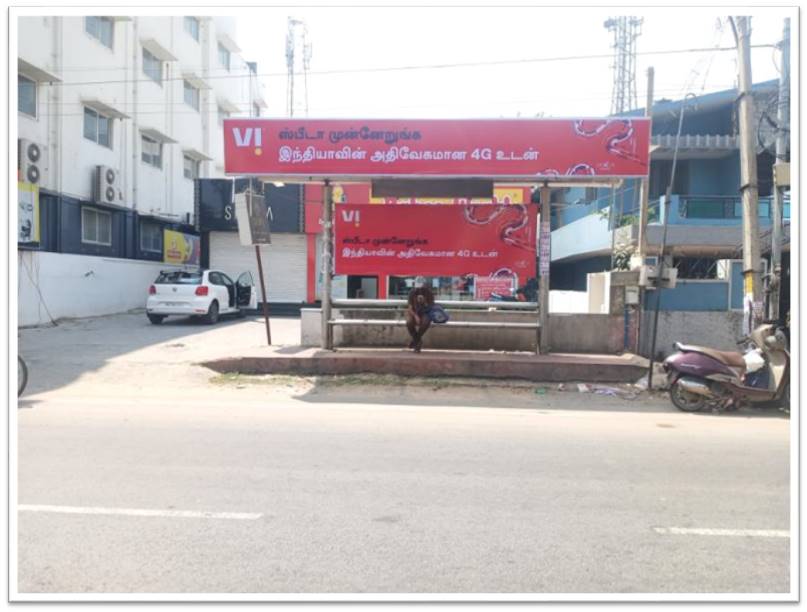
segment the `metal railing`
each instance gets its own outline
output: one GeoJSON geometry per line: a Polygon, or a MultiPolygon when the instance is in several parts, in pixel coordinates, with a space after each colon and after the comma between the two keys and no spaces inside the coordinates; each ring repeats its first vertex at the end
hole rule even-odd
{"type": "MultiPolygon", "coordinates": [[[[538,302],[478,301],[435,300],[439,305],[448,309],[485,309],[531,311],[538,311],[538,302]]],[[[400,299],[332,299],[331,303],[334,308],[399,308],[406,307],[408,300],[400,299]]]]}

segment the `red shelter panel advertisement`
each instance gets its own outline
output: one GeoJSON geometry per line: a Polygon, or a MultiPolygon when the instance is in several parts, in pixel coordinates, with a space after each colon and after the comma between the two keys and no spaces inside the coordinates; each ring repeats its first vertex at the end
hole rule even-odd
{"type": "Polygon", "coordinates": [[[224,119],[225,173],[230,174],[309,179],[325,178],[412,177],[465,177],[519,180],[562,178],[566,179],[600,177],[642,177],[648,174],[650,118],[548,119],[454,120],[310,120],[312,119],[224,119]]]}
{"type": "MultiPolygon", "coordinates": [[[[474,204],[528,204],[531,199],[531,190],[529,186],[509,185],[494,185],[493,198],[412,198],[372,197],[370,184],[333,184],[332,197],[335,204],[369,204],[396,205],[451,205],[474,204]]],[[[304,190],[305,220],[305,232],[317,234],[322,231],[321,217],[323,197],[323,186],[319,184],[306,184],[304,190]]]]}
{"type": "Polygon", "coordinates": [[[459,276],[471,274],[489,276],[516,276],[519,285],[535,275],[537,207],[533,205],[467,205],[430,207],[426,210],[405,206],[345,205],[335,208],[335,274],[355,275],[388,274],[398,275],[459,276]]]}

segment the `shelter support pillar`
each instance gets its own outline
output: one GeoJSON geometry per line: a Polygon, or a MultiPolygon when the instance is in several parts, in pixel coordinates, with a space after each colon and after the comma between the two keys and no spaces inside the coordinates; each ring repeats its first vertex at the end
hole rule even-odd
{"type": "Polygon", "coordinates": [[[322,236],[323,249],[322,262],[322,285],[321,308],[322,323],[321,334],[321,345],[324,350],[333,350],[333,342],[332,327],[329,323],[332,317],[331,301],[332,283],[333,226],[332,222],[333,216],[332,186],[327,179],[324,184],[323,195],[322,220],[323,231],[322,236]]]}
{"type": "Polygon", "coordinates": [[[540,197],[540,219],[539,242],[539,312],[540,334],[539,353],[544,354],[548,353],[550,349],[549,303],[550,289],[551,232],[551,205],[550,201],[551,189],[547,182],[541,186],[540,197]]]}

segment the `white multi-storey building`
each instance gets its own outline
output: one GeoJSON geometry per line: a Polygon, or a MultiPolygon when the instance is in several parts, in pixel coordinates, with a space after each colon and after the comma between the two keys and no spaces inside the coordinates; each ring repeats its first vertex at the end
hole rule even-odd
{"type": "Polygon", "coordinates": [[[224,177],[222,121],[227,116],[257,116],[265,107],[255,63],[245,62],[235,41],[235,19],[224,17],[184,16],[165,17],[75,16],[31,16],[18,18],[18,120],[20,197],[32,216],[20,223],[20,324],[32,324],[63,316],[85,316],[141,306],[143,291],[163,263],[165,229],[193,235],[194,178],[224,177]],[[63,277],[75,275],[79,286],[64,284],[63,277]],[[34,216],[30,191],[39,195],[34,216]]]}

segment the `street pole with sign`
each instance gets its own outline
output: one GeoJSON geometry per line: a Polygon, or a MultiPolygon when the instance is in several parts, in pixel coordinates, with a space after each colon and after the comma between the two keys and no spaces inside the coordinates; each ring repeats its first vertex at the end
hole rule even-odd
{"type": "Polygon", "coordinates": [[[260,248],[260,244],[271,244],[271,237],[266,204],[263,196],[256,196],[251,185],[246,194],[237,194],[235,205],[236,218],[238,225],[240,242],[245,246],[254,246],[262,295],[262,309],[265,322],[268,346],[272,346],[268,302],[265,284],[260,248]]]}

